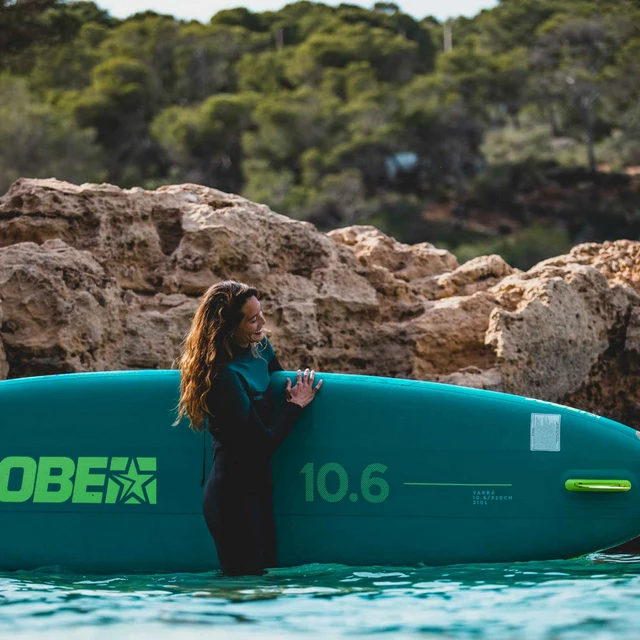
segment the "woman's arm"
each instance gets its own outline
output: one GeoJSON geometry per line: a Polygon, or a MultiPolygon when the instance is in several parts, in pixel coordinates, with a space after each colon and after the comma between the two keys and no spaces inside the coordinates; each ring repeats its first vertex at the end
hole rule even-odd
{"type": "Polygon", "coordinates": [[[290,402],[277,404],[269,424],[264,423],[253,406],[238,374],[225,368],[219,371],[214,381],[207,403],[213,416],[210,421],[213,434],[222,443],[241,449],[273,453],[293,428],[302,410],[300,405],[290,402]]]}
{"type": "Polygon", "coordinates": [[[268,367],[269,375],[275,371],[283,371],[284,369],[278,359],[269,340],[265,336],[266,344],[266,353],[268,361],[268,367]]]}
{"type": "Polygon", "coordinates": [[[284,369],[279,361],[277,357],[274,353],[270,361],[268,366],[269,374],[270,374],[276,371],[283,371],[284,369]]]}

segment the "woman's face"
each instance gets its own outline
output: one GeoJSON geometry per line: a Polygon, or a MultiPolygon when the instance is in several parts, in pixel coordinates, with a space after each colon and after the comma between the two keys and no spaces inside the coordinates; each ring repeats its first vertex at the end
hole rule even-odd
{"type": "Polygon", "coordinates": [[[260,303],[257,298],[254,296],[247,299],[241,310],[243,317],[235,333],[235,340],[239,346],[247,346],[253,343],[257,343],[261,341],[263,337],[262,329],[265,324],[265,320],[262,311],[260,303]]]}

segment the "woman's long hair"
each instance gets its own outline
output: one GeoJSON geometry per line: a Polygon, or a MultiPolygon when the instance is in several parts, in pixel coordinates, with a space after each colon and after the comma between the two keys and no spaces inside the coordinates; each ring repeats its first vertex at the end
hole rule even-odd
{"type": "Polygon", "coordinates": [[[177,407],[178,411],[175,427],[185,415],[189,418],[191,428],[198,432],[204,431],[204,424],[207,411],[206,398],[219,367],[231,361],[233,357],[233,334],[243,318],[242,307],[249,298],[257,295],[257,290],[245,284],[232,281],[223,281],[212,286],[206,291],[195,314],[189,331],[183,343],[183,351],[176,361],[181,374],[180,397],[177,407]]]}

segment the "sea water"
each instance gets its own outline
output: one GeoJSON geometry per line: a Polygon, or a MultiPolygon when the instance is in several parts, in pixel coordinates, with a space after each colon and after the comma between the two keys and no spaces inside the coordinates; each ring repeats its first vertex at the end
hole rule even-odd
{"type": "Polygon", "coordinates": [[[75,640],[109,639],[128,640],[219,638],[374,638],[575,640],[636,639],[640,638],[640,556],[595,554],[580,559],[564,561],[430,567],[351,567],[340,565],[310,565],[272,570],[262,577],[226,578],[217,572],[193,574],[87,575],[51,568],[38,571],[0,573],[0,637],[75,640]]]}

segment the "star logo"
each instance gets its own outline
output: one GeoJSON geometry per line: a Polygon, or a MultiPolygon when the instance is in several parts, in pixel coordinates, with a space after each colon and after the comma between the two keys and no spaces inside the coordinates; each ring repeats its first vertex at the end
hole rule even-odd
{"type": "Polygon", "coordinates": [[[111,466],[110,485],[112,499],[108,499],[108,502],[112,502],[128,504],[156,504],[156,458],[129,458],[126,462],[122,459],[114,459],[111,466]]]}

